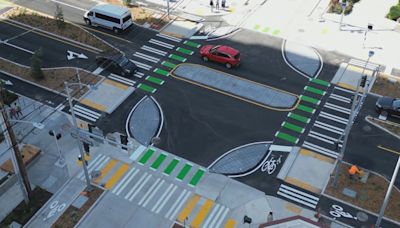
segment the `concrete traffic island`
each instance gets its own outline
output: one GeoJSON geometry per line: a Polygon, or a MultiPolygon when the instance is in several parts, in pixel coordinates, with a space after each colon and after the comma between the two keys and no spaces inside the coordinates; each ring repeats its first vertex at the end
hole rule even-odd
{"type": "Polygon", "coordinates": [[[175,78],[181,80],[215,91],[261,107],[278,111],[288,111],[293,109],[296,107],[299,100],[297,95],[271,87],[219,71],[201,65],[184,63],[177,66],[170,74],[175,78]]]}
{"type": "Polygon", "coordinates": [[[126,126],[126,131],[128,136],[134,138],[143,145],[148,145],[151,143],[151,139],[159,134],[162,127],[162,112],[159,105],[157,103],[152,97],[145,96],[134,106],[129,115],[127,119],[126,126]]]}

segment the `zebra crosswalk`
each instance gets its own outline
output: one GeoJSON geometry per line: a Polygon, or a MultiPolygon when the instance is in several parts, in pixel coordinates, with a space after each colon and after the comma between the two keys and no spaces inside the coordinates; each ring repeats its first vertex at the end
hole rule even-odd
{"type": "Polygon", "coordinates": [[[78,104],[75,104],[73,107],[75,115],[82,118],[86,120],[88,120],[92,122],[96,122],[101,116],[101,115],[102,114],[97,112],[82,106],[78,104]]]}
{"type": "Polygon", "coordinates": [[[298,189],[285,184],[281,184],[277,193],[278,195],[291,201],[311,208],[316,210],[316,207],[319,201],[319,197],[298,189]]]}
{"type": "Polygon", "coordinates": [[[108,78],[121,83],[125,84],[129,86],[134,86],[136,82],[127,78],[122,77],[118,75],[112,73],[112,74],[109,75],[108,78]]]}

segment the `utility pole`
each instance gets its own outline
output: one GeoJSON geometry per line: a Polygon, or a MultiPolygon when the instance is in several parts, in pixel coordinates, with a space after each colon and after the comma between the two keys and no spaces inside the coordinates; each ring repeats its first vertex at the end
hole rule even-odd
{"type": "Polygon", "coordinates": [[[4,134],[6,139],[9,143],[12,148],[13,152],[12,161],[13,159],[13,166],[15,174],[17,175],[20,182],[24,197],[25,204],[28,204],[30,200],[32,195],[32,191],[29,179],[24,165],[22,156],[17,144],[16,138],[10,123],[8,120],[8,117],[4,107],[3,90],[2,86],[0,84],[0,92],[1,100],[0,105],[2,118],[3,120],[2,128],[5,128],[4,134]]]}

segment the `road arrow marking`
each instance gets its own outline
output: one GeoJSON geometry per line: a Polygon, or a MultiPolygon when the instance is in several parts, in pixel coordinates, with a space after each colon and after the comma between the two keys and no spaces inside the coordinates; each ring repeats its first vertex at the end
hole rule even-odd
{"type": "Polygon", "coordinates": [[[88,57],[82,53],[81,54],[74,52],[68,50],[67,53],[67,59],[69,60],[77,58],[86,59],[88,59],[88,57]]]}

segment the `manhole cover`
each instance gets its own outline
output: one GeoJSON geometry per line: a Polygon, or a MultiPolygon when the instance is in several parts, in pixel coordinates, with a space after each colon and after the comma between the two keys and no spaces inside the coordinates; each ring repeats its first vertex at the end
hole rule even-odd
{"type": "Polygon", "coordinates": [[[359,212],[355,215],[357,215],[357,219],[362,222],[366,222],[368,219],[368,215],[366,213],[362,212],[359,212]]]}
{"type": "Polygon", "coordinates": [[[368,125],[364,125],[366,126],[363,126],[363,130],[367,132],[369,132],[373,129],[368,125]]]}

